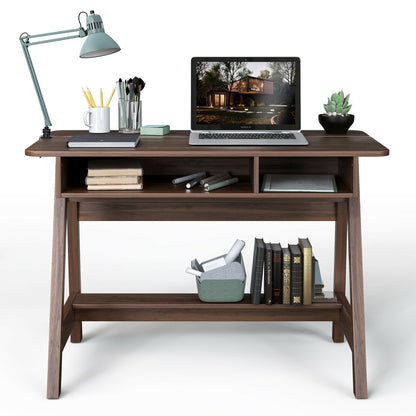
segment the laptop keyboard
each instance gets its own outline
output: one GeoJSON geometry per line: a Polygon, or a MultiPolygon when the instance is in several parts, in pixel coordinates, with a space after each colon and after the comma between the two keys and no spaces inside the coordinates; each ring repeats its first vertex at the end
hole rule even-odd
{"type": "Polygon", "coordinates": [[[232,139],[245,140],[243,139],[252,140],[257,140],[255,139],[264,140],[271,139],[275,140],[277,139],[292,140],[296,139],[294,133],[200,133],[199,136],[200,139],[224,140],[232,139]]]}

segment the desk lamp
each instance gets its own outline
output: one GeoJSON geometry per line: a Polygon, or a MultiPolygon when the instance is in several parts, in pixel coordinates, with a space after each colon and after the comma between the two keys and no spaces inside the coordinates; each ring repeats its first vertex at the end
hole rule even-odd
{"type": "Polygon", "coordinates": [[[50,129],[51,123],[49,117],[39,84],[33,65],[29,52],[29,46],[76,38],[80,38],[87,37],[80,52],[80,58],[90,58],[102,56],[114,53],[120,51],[119,45],[109,36],[105,33],[102,18],[92,10],[89,15],[85,12],[80,12],[78,16],[79,28],[41,34],[35,35],[30,35],[26,32],[22,33],[19,39],[25,56],[32,79],[45,120],[45,126],[41,138],[50,138],[50,129]],[[69,36],[59,37],[32,42],[29,39],[51,36],[60,35],[73,32],[78,32],[77,34],[69,36]],[[80,21],[80,17],[83,13],[87,15],[86,23],[87,29],[83,28],[80,21]]]}

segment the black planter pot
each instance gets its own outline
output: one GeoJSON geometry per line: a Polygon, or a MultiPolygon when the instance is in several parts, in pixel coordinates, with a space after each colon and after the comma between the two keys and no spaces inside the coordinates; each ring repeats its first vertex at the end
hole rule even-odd
{"type": "Polygon", "coordinates": [[[353,123],[354,121],[354,115],[340,116],[329,116],[326,114],[319,114],[319,121],[322,126],[327,134],[345,134],[353,123]]]}

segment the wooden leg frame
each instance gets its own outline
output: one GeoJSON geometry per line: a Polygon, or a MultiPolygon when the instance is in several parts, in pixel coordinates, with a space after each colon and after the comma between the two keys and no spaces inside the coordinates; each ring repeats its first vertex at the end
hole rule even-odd
{"type": "MultiPolygon", "coordinates": [[[[53,238],[51,292],[47,395],[48,398],[60,398],[61,385],[62,352],[69,337],[72,342],[80,342],[82,338],[82,323],[75,320],[75,314],[72,306],[77,294],[81,293],[80,276],[80,255],[79,236],[78,203],[64,198],[56,197],[54,208],[53,238]],[[68,231],[68,260],[69,282],[69,296],[64,304],[65,260],[66,248],[66,231],[68,231]]],[[[359,196],[337,203],[337,209],[335,239],[335,257],[334,290],[342,306],[339,313],[339,319],[333,322],[333,328],[332,337],[334,342],[343,342],[345,336],[352,351],[354,395],[361,399],[367,398],[364,310],[362,252],[359,196]],[[351,303],[346,299],[345,291],[347,251],[348,242],[350,281],[350,295],[351,303]]]]}

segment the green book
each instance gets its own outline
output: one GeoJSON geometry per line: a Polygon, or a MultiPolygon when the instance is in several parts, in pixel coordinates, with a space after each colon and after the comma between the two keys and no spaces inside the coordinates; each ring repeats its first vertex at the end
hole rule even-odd
{"type": "Polygon", "coordinates": [[[170,126],[168,125],[148,125],[140,127],[140,131],[141,135],[165,135],[169,134],[170,130],[170,126]]]}

